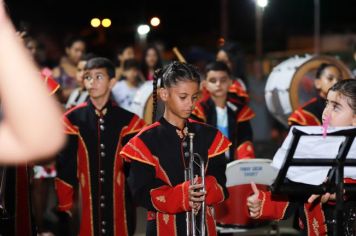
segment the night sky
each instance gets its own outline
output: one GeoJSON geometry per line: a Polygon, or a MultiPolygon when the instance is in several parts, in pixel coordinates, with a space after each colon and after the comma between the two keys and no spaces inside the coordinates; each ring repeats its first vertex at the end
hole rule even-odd
{"type": "MultiPolygon", "coordinates": [[[[112,28],[104,30],[105,44],[111,45],[134,42],[136,26],[140,23],[148,22],[152,16],[160,16],[162,25],[149,33],[148,41],[161,40],[169,47],[176,45],[183,47],[189,47],[195,45],[205,48],[212,49],[216,48],[217,41],[220,36],[220,1],[207,0],[203,1],[193,0],[166,1],[154,0],[140,0],[118,1],[102,0],[98,1],[82,0],[5,0],[9,6],[10,14],[16,25],[24,25],[36,33],[43,32],[51,35],[54,39],[59,41],[69,33],[79,33],[86,36],[91,44],[95,45],[100,30],[90,28],[89,22],[92,17],[109,17],[112,21],[112,28]]],[[[285,49],[287,37],[294,35],[313,35],[313,0],[269,0],[269,4],[264,12],[263,22],[264,51],[281,50],[285,49]]],[[[255,35],[255,8],[253,0],[229,0],[229,38],[240,43],[249,52],[253,52],[255,35]]],[[[356,33],[356,19],[355,15],[356,0],[321,0],[321,33],[356,33]]]]}

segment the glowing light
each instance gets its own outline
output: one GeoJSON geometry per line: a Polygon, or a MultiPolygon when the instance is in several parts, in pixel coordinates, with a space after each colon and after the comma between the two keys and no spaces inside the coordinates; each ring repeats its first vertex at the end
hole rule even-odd
{"type": "Polygon", "coordinates": [[[150,23],[153,27],[157,27],[160,23],[160,19],[157,17],[153,17],[152,19],[151,17],[150,23]]]}
{"type": "Polygon", "coordinates": [[[262,8],[266,7],[268,4],[268,0],[256,0],[257,5],[262,8]]]}
{"type": "Polygon", "coordinates": [[[141,35],[145,35],[149,33],[150,29],[151,28],[147,25],[139,25],[137,29],[138,34],[141,35]]]}
{"type": "Polygon", "coordinates": [[[111,26],[111,20],[108,18],[106,18],[101,21],[102,26],[106,28],[111,26]]]}
{"type": "Polygon", "coordinates": [[[91,26],[95,28],[99,27],[101,22],[100,23],[100,19],[96,18],[91,19],[91,23],[90,21],[91,26]]]}
{"type": "Polygon", "coordinates": [[[219,46],[223,46],[225,43],[225,39],[222,37],[221,36],[218,40],[218,44],[219,46]]]}

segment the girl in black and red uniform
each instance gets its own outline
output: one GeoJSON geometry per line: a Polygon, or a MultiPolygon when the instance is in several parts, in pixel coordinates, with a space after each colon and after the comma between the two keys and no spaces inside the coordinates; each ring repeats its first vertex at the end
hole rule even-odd
{"type": "MultiPolygon", "coordinates": [[[[190,65],[173,62],[155,75],[154,86],[154,104],[157,104],[157,83],[160,99],[164,102],[165,108],[163,116],[156,122],[144,129],[124,146],[121,153],[131,164],[130,175],[128,180],[129,186],[137,203],[148,210],[147,235],[186,235],[186,212],[192,211],[198,215],[201,211],[201,204],[204,199],[206,203],[206,229],[207,235],[216,235],[215,224],[210,208],[213,204],[224,201],[227,196],[225,185],[226,180],[225,173],[226,163],[224,154],[230,145],[229,140],[219,131],[211,126],[188,119],[198,98],[199,92],[200,77],[196,69],[190,65]],[[194,133],[194,152],[199,154],[204,158],[206,166],[205,192],[194,191],[202,188],[198,178],[194,178],[194,184],[190,185],[189,181],[185,180],[184,173],[189,161],[185,154],[189,149],[189,142],[188,133],[194,133]]],[[[194,165],[194,173],[199,174],[199,168],[194,165]]]]}

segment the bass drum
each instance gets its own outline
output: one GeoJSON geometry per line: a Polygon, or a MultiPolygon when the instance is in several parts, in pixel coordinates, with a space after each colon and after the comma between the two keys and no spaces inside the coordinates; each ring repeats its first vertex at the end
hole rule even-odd
{"type": "Polygon", "coordinates": [[[315,56],[307,55],[303,57],[295,56],[284,61],[275,67],[273,69],[267,80],[265,91],[265,98],[268,109],[277,120],[287,127],[288,127],[288,118],[293,111],[317,95],[314,86],[314,81],[317,68],[323,63],[329,63],[334,64],[340,68],[344,79],[352,78],[352,73],[341,61],[333,57],[327,56],[315,56]]]}
{"type": "MultiPolygon", "coordinates": [[[[136,94],[133,100],[133,102],[131,106],[131,111],[136,114],[141,118],[144,119],[147,124],[151,124],[152,122],[153,108],[153,95],[152,97],[153,89],[153,81],[146,81],[139,89],[136,94]]],[[[157,110],[155,120],[158,120],[162,115],[164,111],[164,105],[160,101],[158,98],[157,105],[157,110]]]]}
{"type": "Polygon", "coordinates": [[[152,122],[153,101],[152,91],[153,93],[153,82],[151,81],[146,81],[138,90],[133,100],[131,107],[131,111],[136,114],[141,118],[145,120],[147,124],[153,123],[152,122]]]}

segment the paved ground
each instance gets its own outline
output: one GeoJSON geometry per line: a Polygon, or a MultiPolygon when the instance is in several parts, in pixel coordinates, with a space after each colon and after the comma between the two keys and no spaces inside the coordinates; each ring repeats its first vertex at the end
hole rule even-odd
{"type": "MultiPolygon", "coordinates": [[[[278,235],[276,231],[271,229],[273,228],[268,226],[267,226],[262,228],[256,229],[251,229],[247,231],[245,230],[239,230],[237,233],[235,228],[235,231],[230,231],[230,233],[234,233],[228,235],[246,236],[257,236],[274,235],[278,235]]],[[[137,225],[136,232],[135,236],[143,236],[145,235],[146,219],[146,211],[142,208],[138,208],[137,211],[137,225]]],[[[298,235],[298,232],[291,227],[291,219],[289,220],[280,222],[278,225],[280,233],[280,236],[287,236],[298,235]]],[[[225,230],[226,233],[229,233],[229,231],[225,230]]]]}

